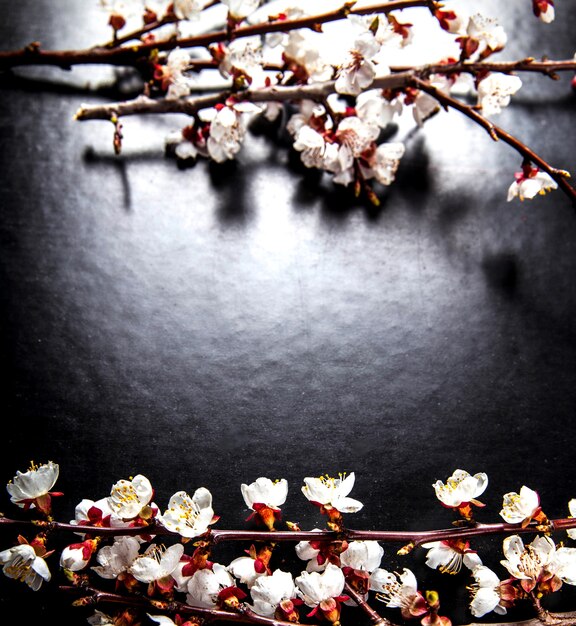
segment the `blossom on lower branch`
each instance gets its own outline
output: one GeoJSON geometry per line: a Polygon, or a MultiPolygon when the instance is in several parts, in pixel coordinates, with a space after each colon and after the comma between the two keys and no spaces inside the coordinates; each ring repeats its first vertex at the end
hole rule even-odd
{"type": "Polygon", "coordinates": [[[359,184],[373,178],[382,184],[388,185],[392,183],[401,158],[404,153],[404,144],[397,142],[377,145],[376,141],[380,133],[379,126],[365,122],[357,116],[352,115],[343,118],[335,129],[327,125],[321,126],[317,121],[314,128],[306,124],[299,127],[295,135],[294,148],[301,153],[301,159],[306,167],[313,167],[333,173],[333,182],[347,186],[351,183],[359,184]]]}
{"type": "Polygon", "coordinates": [[[506,614],[508,608],[513,605],[516,593],[512,585],[507,581],[501,582],[498,577],[492,570],[485,566],[481,565],[474,569],[473,574],[476,583],[469,587],[471,594],[471,601],[470,608],[473,616],[477,617],[481,617],[492,611],[498,614],[506,614]]]}
{"type": "Polygon", "coordinates": [[[291,573],[279,569],[274,571],[272,575],[258,578],[252,587],[250,591],[253,601],[253,608],[256,613],[263,616],[292,621],[290,618],[298,615],[296,606],[302,602],[296,598],[296,588],[291,573]]]}
{"type": "Polygon", "coordinates": [[[522,167],[522,171],[515,173],[515,180],[510,186],[508,192],[507,200],[510,201],[517,197],[521,200],[528,199],[532,199],[538,194],[543,195],[549,190],[557,189],[558,185],[551,177],[548,173],[542,171],[537,167],[533,167],[529,162],[525,162],[522,167]]]}
{"type": "Polygon", "coordinates": [[[437,614],[440,607],[438,594],[433,591],[427,591],[425,596],[419,591],[416,578],[411,570],[405,568],[401,574],[393,574],[381,569],[378,581],[380,589],[376,597],[390,608],[399,608],[404,619],[420,618],[422,626],[450,626],[451,622],[448,618],[437,614]]]}
{"type": "Polygon", "coordinates": [[[308,616],[313,616],[319,613],[326,620],[338,626],[342,602],[348,600],[348,596],[342,594],[345,582],[344,574],[340,568],[332,564],[328,564],[324,572],[303,572],[295,581],[298,588],[297,593],[306,605],[312,609],[308,616]]]}
{"type": "Polygon", "coordinates": [[[43,582],[51,580],[51,575],[48,567],[44,559],[38,555],[34,547],[28,544],[23,544],[0,552],[0,564],[3,565],[3,573],[8,577],[25,582],[30,588],[36,591],[40,588],[43,582]]]}

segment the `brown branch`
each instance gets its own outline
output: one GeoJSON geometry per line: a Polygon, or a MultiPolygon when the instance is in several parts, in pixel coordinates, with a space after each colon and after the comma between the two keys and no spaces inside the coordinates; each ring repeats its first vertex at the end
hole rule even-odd
{"type": "MultiPolygon", "coordinates": [[[[549,526],[544,528],[533,523],[523,528],[519,525],[506,523],[486,524],[478,524],[473,527],[466,527],[421,531],[396,531],[380,530],[372,531],[347,529],[339,534],[329,530],[319,531],[276,531],[226,530],[212,529],[203,537],[216,544],[228,541],[255,541],[294,542],[306,540],[318,540],[332,541],[345,538],[349,541],[362,541],[371,540],[404,543],[416,547],[426,543],[456,539],[467,539],[480,536],[522,534],[544,532],[556,532],[576,528],[576,518],[563,518],[549,521],[549,526]]],[[[0,516],[0,528],[32,527],[42,531],[67,531],[98,536],[108,536],[167,535],[180,536],[176,533],[168,530],[156,522],[146,526],[118,528],[99,527],[50,521],[14,520],[0,516]]]]}
{"type": "MultiPolygon", "coordinates": [[[[133,66],[149,56],[152,51],[157,50],[162,51],[171,50],[177,47],[184,48],[202,47],[229,40],[231,34],[227,29],[181,39],[176,38],[163,41],[131,46],[110,48],[105,46],[79,50],[43,51],[38,43],[34,43],[20,50],[0,52],[0,70],[6,70],[17,66],[34,65],[48,65],[68,69],[74,65],[85,64],[107,64],[117,66],[133,66]]],[[[288,32],[292,30],[307,28],[315,28],[323,24],[343,19],[350,15],[368,15],[376,13],[387,14],[394,11],[416,7],[430,7],[430,0],[395,0],[361,8],[354,8],[347,4],[338,9],[326,13],[289,20],[278,20],[240,27],[234,30],[233,34],[235,39],[277,32],[288,32]]]]}
{"type": "Polygon", "coordinates": [[[565,71],[576,71],[576,60],[572,59],[568,60],[548,60],[536,61],[534,58],[530,57],[521,60],[509,62],[493,62],[489,61],[475,62],[459,62],[451,64],[432,64],[424,66],[420,68],[412,67],[400,67],[392,69],[399,71],[405,71],[412,70],[414,73],[423,78],[436,73],[445,75],[459,73],[477,74],[483,72],[496,72],[508,74],[514,72],[531,72],[540,73],[554,77],[556,72],[565,71]]]}
{"type": "Polygon", "coordinates": [[[549,174],[567,196],[571,199],[572,203],[576,205],[576,190],[567,180],[570,176],[569,172],[554,167],[541,157],[524,143],[483,116],[472,107],[452,97],[423,80],[414,78],[414,86],[433,97],[446,108],[456,109],[474,121],[486,130],[493,140],[502,140],[513,148],[525,159],[536,165],[542,170],[549,174]]]}
{"type": "MultiPolygon", "coordinates": [[[[102,105],[83,105],[76,114],[75,119],[82,121],[99,119],[108,120],[114,116],[118,118],[132,115],[178,113],[192,115],[200,110],[211,107],[226,100],[231,94],[239,100],[257,103],[306,100],[324,101],[327,96],[335,92],[335,81],[327,81],[322,83],[298,86],[275,86],[267,88],[254,90],[247,90],[235,93],[225,92],[193,98],[167,99],[153,99],[141,96],[135,99],[127,101],[102,105]]],[[[382,77],[376,80],[370,87],[374,88],[399,89],[406,86],[413,77],[408,73],[399,73],[382,77]]]]}
{"type": "Polygon", "coordinates": [[[115,593],[104,592],[92,587],[62,587],[58,588],[63,592],[88,594],[73,603],[77,606],[90,606],[102,604],[117,604],[148,610],[156,610],[166,612],[192,615],[209,620],[218,620],[239,623],[259,624],[263,626],[293,626],[292,622],[283,621],[262,616],[242,604],[236,612],[192,606],[178,601],[152,600],[141,596],[127,596],[115,593]]]}
{"type": "Polygon", "coordinates": [[[101,46],[95,46],[95,48],[111,48],[109,49],[117,48],[123,44],[132,41],[139,40],[142,36],[150,33],[166,25],[176,23],[180,20],[173,14],[166,14],[162,18],[144,25],[144,26],[114,39],[111,41],[101,46]]]}
{"type": "Polygon", "coordinates": [[[363,611],[369,618],[373,626],[395,626],[392,622],[382,616],[367,603],[363,596],[351,587],[349,583],[345,583],[345,592],[363,611]]]}

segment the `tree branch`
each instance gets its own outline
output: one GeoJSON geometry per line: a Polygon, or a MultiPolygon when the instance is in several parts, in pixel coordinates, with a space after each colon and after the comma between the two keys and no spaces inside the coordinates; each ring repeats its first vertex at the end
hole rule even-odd
{"type": "MultiPolygon", "coordinates": [[[[116,66],[133,66],[148,57],[153,50],[163,51],[171,50],[177,47],[182,48],[205,47],[213,43],[223,42],[230,39],[231,34],[227,29],[186,38],[177,38],[156,42],[123,47],[111,47],[103,46],[80,50],[45,51],[35,42],[20,50],[0,52],[0,70],[5,70],[19,66],[34,65],[48,65],[68,69],[75,65],[84,64],[106,64],[116,66]]],[[[347,4],[338,9],[326,13],[289,20],[277,20],[236,28],[232,36],[236,39],[277,32],[285,32],[305,28],[316,28],[323,24],[343,19],[350,15],[388,14],[393,11],[417,7],[430,7],[430,0],[395,0],[361,8],[354,8],[347,4]]]]}
{"type": "Polygon", "coordinates": [[[345,583],[344,589],[346,594],[358,605],[369,618],[373,626],[395,626],[392,622],[382,616],[367,603],[363,596],[351,587],[349,583],[345,583]]]}
{"type": "MultiPolygon", "coordinates": [[[[228,541],[254,541],[295,542],[308,540],[319,541],[332,541],[343,538],[349,541],[359,541],[374,540],[384,542],[395,542],[409,544],[413,547],[432,542],[492,535],[504,535],[546,532],[555,532],[576,528],[576,518],[563,518],[549,521],[549,527],[544,528],[533,523],[523,528],[519,525],[505,523],[487,524],[478,524],[472,527],[466,527],[421,531],[397,531],[379,530],[373,531],[346,529],[340,534],[329,530],[317,531],[275,531],[227,530],[211,529],[204,537],[216,544],[228,541]]],[[[115,536],[162,535],[180,536],[156,523],[145,526],[113,528],[37,520],[17,520],[0,517],[0,528],[29,527],[48,532],[57,531],[67,531],[77,533],[111,537],[115,536]]]]}
{"type": "Polygon", "coordinates": [[[549,175],[576,206],[576,190],[567,180],[570,176],[569,172],[554,167],[518,139],[483,116],[472,107],[450,96],[423,80],[415,77],[414,86],[433,97],[446,108],[452,108],[458,110],[484,128],[494,141],[502,140],[513,148],[523,157],[531,162],[549,175]]]}

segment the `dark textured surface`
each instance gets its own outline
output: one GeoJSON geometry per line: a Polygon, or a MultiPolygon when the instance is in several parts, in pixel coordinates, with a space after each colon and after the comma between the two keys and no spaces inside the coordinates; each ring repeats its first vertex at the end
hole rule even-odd
{"type": "MultiPolygon", "coordinates": [[[[112,154],[110,124],[72,122],[72,116],[82,102],[106,101],[106,95],[86,91],[111,75],[84,68],[68,73],[43,69],[1,77],[0,257],[3,426],[2,481],[27,468],[30,460],[60,462],[63,499],[56,504],[56,516],[67,520],[81,497],[103,498],[117,479],[142,472],[152,480],[160,506],[178,489],[211,488],[222,527],[243,527],[245,512],[238,485],[262,475],[288,478],[292,488],[285,514],[308,528],[321,523],[298,491],[303,476],[354,470],[358,476],[354,495],[366,505],[349,523],[356,528],[428,528],[448,526],[451,516],[437,504],[430,484],[458,467],[488,473],[491,481],[479,519],[496,522],[503,493],[527,484],[540,492],[549,516],[566,516],[568,499],[576,496],[573,447],[576,392],[576,214],[560,191],[531,203],[505,203],[506,190],[521,162],[515,153],[456,115],[441,114],[411,138],[397,178],[379,209],[364,209],[346,192],[302,169],[284,145],[259,132],[235,164],[181,169],[163,156],[163,136],[183,120],[131,119],[125,122],[125,150],[119,158],[112,154]]],[[[534,76],[498,121],[558,166],[575,172],[573,100],[567,76],[559,84],[534,76]]],[[[78,47],[107,38],[101,14],[87,2],[0,2],[2,48],[18,47],[38,38],[45,47],[78,47]]],[[[520,6],[506,9],[507,29],[525,35],[508,56],[572,57],[575,8],[559,2],[563,18],[545,28],[520,6]]],[[[63,603],[26,593],[2,579],[0,612],[26,602],[26,624],[39,617],[73,621],[63,603]]],[[[424,570],[422,553],[401,559],[387,547],[384,567],[414,567],[430,589],[447,584],[438,573],[424,570]]],[[[445,607],[457,622],[466,622],[467,577],[457,576],[458,596],[445,607]]],[[[498,541],[491,541],[485,562],[498,565],[498,541]]],[[[11,546],[14,537],[5,532],[0,548],[11,546]]],[[[15,515],[6,496],[1,505],[6,514],[15,515]]]]}

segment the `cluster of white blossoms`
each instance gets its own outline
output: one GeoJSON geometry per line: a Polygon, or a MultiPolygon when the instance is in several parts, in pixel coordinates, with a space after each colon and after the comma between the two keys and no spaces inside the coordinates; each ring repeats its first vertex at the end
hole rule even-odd
{"type": "MultiPolygon", "coordinates": [[[[301,528],[286,521],[287,532],[278,530],[288,493],[288,481],[262,477],[240,488],[250,518],[268,531],[253,533],[253,543],[246,555],[235,558],[228,565],[211,560],[220,531],[210,529],[217,520],[210,491],[202,486],[191,495],[180,490],[171,497],[164,513],[153,501],[154,489],[143,474],[115,482],[108,496],[95,501],[84,499],[78,504],[72,526],[78,527],[80,539],[60,552],[60,566],[69,580],[83,588],[89,577],[114,583],[116,594],[130,606],[130,598],[145,596],[152,607],[170,609],[170,600],[180,598],[190,608],[236,612],[247,606],[262,623],[299,622],[302,611],[308,616],[339,626],[342,604],[355,605],[369,601],[371,592],[389,609],[400,609],[403,619],[418,619],[423,626],[451,626],[450,618],[439,614],[440,602],[436,591],[420,592],[415,574],[406,567],[398,574],[381,567],[385,552],[377,539],[361,539],[362,531],[352,531],[349,539],[342,515],[358,512],[364,504],[349,496],[355,484],[355,473],[305,478],[300,492],[326,516],[330,532],[313,529],[319,536],[296,542],[301,528]],[[285,557],[280,568],[274,566],[278,544],[290,540],[294,540],[296,555],[307,564],[298,575],[284,569],[285,557]]],[[[500,514],[506,523],[498,530],[507,534],[503,542],[505,581],[487,567],[467,539],[467,531],[478,528],[471,508],[484,506],[477,498],[485,492],[489,482],[485,473],[470,474],[459,468],[444,482],[439,480],[432,485],[441,504],[459,514],[459,530],[416,533],[409,547],[398,552],[406,555],[417,544],[427,550],[426,565],[442,573],[457,574],[465,567],[472,577],[470,611],[477,618],[491,611],[502,614],[521,600],[541,598],[560,589],[563,584],[576,585],[576,549],[555,543],[549,535],[554,525],[542,511],[539,494],[527,486],[504,495],[500,514]],[[525,545],[521,532],[541,533],[525,545]]],[[[6,576],[22,581],[35,591],[52,578],[46,559],[51,556],[43,531],[30,542],[20,534],[17,545],[0,551],[0,563],[6,576]]],[[[35,508],[50,521],[51,509],[44,501],[53,488],[60,469],[52,462],[18,473],[6,487],[14,503],[20,507],[35,508]]],[[[150,613],[151,619],[165,626],[186,623],[174,608],[172,616],[150,613]]],[[[115,623],[113,617],[99,611],[88,621],[93,624],[115,623]]],[[[570,515],[576,515],[576,498],[569,502],[570,515]]],[[[566,527],[576,527],[569,518],[559,521],[566,527]]],[[[387,531],[376,532],[384,541],[387,531]]],[[[573,539],[576,531],[568,529],[568,536],[573,539]]]]}
{"type": "MultiPolygon", "coordinates": [[[[196,102],[192,94],[219,75],[227,81],[213,101],[194,108],[191,123],[166,137],[166,148],[179,159],[191,161],[203,156],[220,163],[239,157],[251,121],[257,116],[283,120],[304,166],[328,173],[334,183],[352,187],[357,195],[364,194],[371,202],[379,203],[372,184],[391,185],[405,153],[404,142],[389,140],[394,134],[392,123],[407,112],[421,126],[443,108],[464,108],[475,121],[498,116],[523,85],[514,68],[497,72],[484,62],[504,49],[509,37],[495,18],[485,16],[463,3],[422,2],[418,9],[411,5],[388,8],[386,1],[370,10],[356,10],[355,2],[318,8],[318,21],[310,3],[295,0],[288,5],[258,0],[198,0],[105,2],[116,20],[115,32],[120,34],[125,27],[117,17],[145,12],[143,41],[167,38],[166,28],[176,29],[172,34],[177,42],[179,32],[201,34],[203,17],[215,14],[226,17],[227,37],[218,36],[214,42],[184,49],[178,47],[154,59],[154,78],[147,86],[148,94],[169,100],[196,102]],[[425,41],[426,31],[420,31],[404,18],[407,8],[429,13],[430,26],[444,30],[445,49],[413,74],[402,72],[402,60],[425,41]],[[340,29],[324,28],[321,11],[339,8],[340,29]],[[475,107],[459,99],[464,89],[468,96],[477,95],[475,107]]],[[[508,199],[530,199],[557,187],[558,171],[539,159],[537,163],[528,162],[509,189],[508,199]]],[[[555,19],[554,0],[525,0],[526,9],[546,24],[555,19]]]]}

